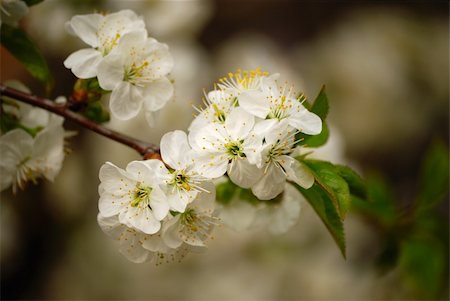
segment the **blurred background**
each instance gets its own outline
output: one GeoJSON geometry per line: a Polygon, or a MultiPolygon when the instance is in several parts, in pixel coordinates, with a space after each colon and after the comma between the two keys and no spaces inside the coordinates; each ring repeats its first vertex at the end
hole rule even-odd
{"type": "MultiPolygon", "coordinates": [[[[421,209],[420,200],[422,183],[437,176],[434,169],[427,173],[422,162],[441,162],[448,158],[449,121],[449,4],[445,1],[388,2],[268,1],[96,1],[46,0],[32,8],[20,24],[43,50],[57,81],[52,97],[70,94],[75,78],[61,63],[72,52],[83,47],[82,42],[64,32],[64,23],[74,15],[98,11],[113,12],[128,7],[144,17],[150,35],[169,45],[175,60],[175,68],[171,75],[175,83],[175,98],[160,113],[156,128],[148,128],[143,117],[125,123],[113,119],[107,126],[156,144],[166,131],[187,128],[194,112],[192,105],[201,103],[203,89],[210,90],[217,79],[237,69],[260,69],[280,75],[313,100],[324,83],[330,100],[331,139],[315,156],[322,159],[351,165],[367,178],[373,206],[357,203],[346,220],[347,260],[343,259],[323,224],[307,202],[303,201],[299,222],[284,235],[274,236],[263,230],[234,231],[221,226],[205,254],[190,254],[183,262],[156,267],[152,264],[133,264],[120,254],[115,243],[102,233],[96,222],[98,195],[98,169],[106,160],[124,168],[128,162],[140,158],[133,150],[68,123],[67,128],[78,131],[78,135],[70,140],[72,150],[54,184],[42,182],[14,195],[9,191],[1,193],[1,255],[1,299],[65,299],[234,300],[375,300],[448,299],[448,256],[449,220],[448,189],[433,208],[421,209]]],[[[43,95],[43,87],[29,76],[23,67],[2,47],[1,52],[1,80],[20,79],[38,95],[43,95]]]]}

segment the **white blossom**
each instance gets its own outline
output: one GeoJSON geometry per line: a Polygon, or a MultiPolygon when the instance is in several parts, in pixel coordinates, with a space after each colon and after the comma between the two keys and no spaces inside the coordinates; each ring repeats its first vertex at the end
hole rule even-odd
{"type": "Polygon", "coordinates": [[[303,198],[299,191],[291,184],[286,183],[283,188],[283,193],[280,197],[280,199],[275,199],[275,201],[267,201],[264,205],[259,207],[255,215],[255,219],[253,222],[253,228],[266,228],[273,234],[278,235],[286,232],[297,223],[301,208],[300,202],[303,198]]]}
{"type": "Polygon", "coordinates": [[[233,182],[242,187],[247,188],[252,186],[258,178],[260,172],[255,164],[259,162],[259,155],[257,151],[263,141],[252,132],[255,121],[254,117],[242,109],[238,107],[232,110],[223,124],[217,123],[211,123],[200,129],[192,130],[189,135],[189,140],[193,149],[197,152],[196,163],[204,176],[211,178],[216,178],[221,176],[227,172],[233,182]]]}
{"type": "Polygon", "coordinates": [[[188,205],[185,211],[176,215],[164,223],[162,230],[162,238],[166,245],[172,248],[178,248],[184,243],[192,246],[201,247],[205,246],[205,241],[211,237],[211,233],[214,227],[219,224],[219,219],[214,214],[214,207],[215,191],[213,183],[206,183],[205,187],[209,192],[203,192],[197,195],[196,199],[188,205]]]}
{"type": "Polygon", "coordinates": [[[259,166],[263,171],[262,176],[252,188],[252,192],[261,200],[270,200],[280,194],[284,189],[285,183],[287,179],[293,181],[304,188],[308,188],[312,186],[314,182],[314,177],[310,171],[305,166],[290,155],[294,150],[296,141],[295,138],[296,130],[289,126],[288,121],[282,121],[273,125],[267,129],[264,135],[265,142],[260,151],[262,159],[259,166]]]}
{"type": "Polygon", "coordinates": [[[100,86],[104,89],[112,91],[110,98],[110,107],[111,113],[119,119],[126,120],[136,116],[144,104],[147,119],[151,122],[153,117],[151,113],[161,109],[173,95],[173,86],[166,76],[172,69],[173,65],[173,60],[166,45],[158,42],[154,39],[148,38],[146,31],[135,31],[124,36],[114,50],[100,62],[97,74],[100,86]]]}
{"type": "Polygon", "coordinates": [[[139,18],[132,10],[123,10],[118,12],[104,15],[98,13],[92,14],[74,16],[70,21],[66,23],[66,28],[69,33],[78,37],[91,47],[79,50],[71,54],[64,62],[65,67],[69,68],[79,78],[91,78],[97,76],[98,69],[98,65],[118,44],[122,37],[128,33],[135,31],[145,31],[145,24],[140,16],[139,18]]]}
{"type": "Polygon", "coordinates": [[[261,89],[244,91],[238,97],[239,104],[244,110],[257,117],[264,119],[272,119],[280,121],[286,119],[289,125],[301,132],[311,135],[316,135],[321,133],[322,129],[322,121],[317,115],[307,110],[301,103],[307,99],[302,95],[296,96],[292,86],[290,87],[286,84],[280,88],[275,78],[271,77],[261,78],[261,89]]]}
{"type": "Polygon", "coordinates": [[[164,168],[163,163],[158,160],[147,160],[145,161],[133,161],[128,164],[125,170],[121,169],[109,162],[105,163],[100,169],[99,176],[101,183],[99,187],[99,209],[102,216],[108,217],[118,215],[119,222],[147,234],[153,234],[159,231],[161,225],[160,221],[166,217],[169,211],[169,205],[167,201],[166,196],[160,186],[165,182],[158,175],[159,170],[164,168]]]}
{"type": "Polygon", "coordinates": [[[165,168],[161,169],[161,178],[165,179],[167,199],[170,205],[171,209],[180,212],[184,212],[187,205],[193,201],[197,196],[199,192],[204,192],[212,195],[215,194],[202,187],[202,184],[209,179],[199,174],[198,164],[196,160],[195,155],[188,142],[187,135],[182,131],[174,131],[165,134],[162,138],[160,144],[161,155],[163,160],[171,169],[170,171],[165,168]]]}
{"type": "MultiPolygon", "coordinates": [[[[0,161],[0,172],[1,176],[0,185],[0,190],[5,190],[11,185],[14,193],[17,191],[17,187],[23,189],[26,183],[30,181],[36,183],[39,178],[44,178],[52,182],[61,169],[65,154],[64,145],[64,139],[70,135],[62,128],[63,118],[42,109],[34,107],[24,103],[17,102],[9,98],[5,97],[2,107],[4,111],[2,118],[14,118],[15,127],[2,133],[0,137],[0,153],[2,157],[0,161]]],[[[5,84],[20,90],[29,93],[29,89],[19,82],[12,81],[5,84]]]]}

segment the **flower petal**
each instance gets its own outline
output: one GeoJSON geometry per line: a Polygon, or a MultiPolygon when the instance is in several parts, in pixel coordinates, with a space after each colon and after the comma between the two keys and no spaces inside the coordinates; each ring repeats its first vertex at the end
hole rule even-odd
{"type": "Polygon", "coordinates": [[[253,193],[258,199],[263,200],[269,200],[274,198],[278,195],[283,191],[285,182],[286,180],[286,176],[280,168],[272,164],[270,165],[265,172],[263,176],[259,180],[252,188],[253,193]]]}
{"type": "Polygon", "coordinates": [[[165,244],[171,248],[177,249],[176,248],[180,247],[183,242],[179,235],[179,215],[175,217],[174,217],[168,221],[163,225],[162,234],[162,238],[165,244]]]}
{"type": "Polygon", "coordinates": [[[250,114],[243,109],[239,107],[233,109],[227,117],[225,121],[225,125],[227,132],[232,139],[233,140],[237,140],[244,139],[249,133],[252,129],[255,123],[254,116],[250,114]]]}
{"type": "Polygon", "coordinates": [[[279,157],[285,170],[289,180],[293,181],[302,187],[306,189],[310,188],[314,183],[315,180],[313,175],[309,169],[301,163],[292,157],[283,155],[279,157]]]}
{"type": "Polygon", "coordinates": [[[167,78],[163,77],[152,82],[147,85],[146,86],[143,91],[143,96],[145,100],[145,105],[146,109],[152,111],[156,111],[160,109],[165,106],[165,105],[170,99],[173,95],[174,88],[172,84],[167,78]]]}
{"type": "Polygon", "coordinates": [[[150,202],[149,204],[152,209],[153,214],[156,219],[160,221],[164,219],[167,215],[169,212],[169,204],[166,196],[162,190],[157,186],[155,186],[152,191],[150,195],[150,202]]]}
{"type": "Polygon", "coordinates": [[[266,94],[260,91],[245,91],[238,96],[239,106],[241,107],[249,113],[260,118],[266,118],[270,111],[270,104],[266,94]]]}
{"type": "Polygon", "coordinates": [[[89,78],[96,77],[98,72],[98,67],[102,59],[101,54],[97,50],[90,48],[86,49],[82,49],[75,52],[69,55],[64,62],[64,66],[72,71],[77,78],[85,79],[89,78]]]}
{"type": "Polygon", "coordinates": [[[228,174],[232,182],[239,186],[243,188],[249,188],[255,184],[259,180],[263,173],[263,169],[259,169],[256,165],[250,164],[247,159],[243,158],[239,158],[232,161],[228,166],[228,174]]]}
{"type": "Polygon", "coordinates": [[[134,86],[127,82],[121,82],[113,91],[110,98],[110,109],[112,114],[121,120],[127,120],[132,118],[136,116],[141,108],[144,99],[143,98],[140,87],[134,86]]]}
{"type": "Polygon", "coordinates": [[[101,61],[98,65],[97,75],[100,87],[105,90],[110,91],[115,89],[123,80],[125,72],[123,58],[122,54],[115,52],[117,53],[112,53],[105,57],[101,61]]]}
{"type": "Polygon", "coordinates": [[[322,121],[319,116],[309,111],[302,107],[303,108],[297,109],[299,110],[296,114],[292,115],[289,119],[289,124],[300,131],[306,134],[311,135],[316,135],[321,133],[322,129],[322,121]]]}
{"type": "Polygon", "coordinates": [[[160,145],[161,154],[163,161],[171,167],[177,170],[181,169],[185,169],[190,163],[189,157],[191,152],[191,147],[189,146],[187,136],[185,132],[178,130],[171,132],[167,133],[161,138],[160,145]]]}
{"type": "Polygon", "coordinates": [[[104,17],[100,14],[88,14],[86,15],[76,15],[71,19],[69,24],[71,31],[75,33],[78,37],[86,43],[94,48],[98,47],[98,40],[97,31],[100,23],[104,17]]]}

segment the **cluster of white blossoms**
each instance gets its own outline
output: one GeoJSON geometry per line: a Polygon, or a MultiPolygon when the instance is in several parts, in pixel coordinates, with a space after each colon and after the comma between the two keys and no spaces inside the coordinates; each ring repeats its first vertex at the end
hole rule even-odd
{"type": "Polygon", "coordinates": [[[152,124],[154,112],[160,110],[173,95],[173,85],[167,77],[173,67],[173,60],[167,45],[163,44],[148,36],[144,21],[131,10],[123,10],[118,12],[105,15],[100,14],[76,15],[66,25],[68,32],[78,37],[91,47],[75,51],[64,61],[64,65],[71,70],[79,79],[97,78],[101,88],[107,91],[111,91],[109,107],[112,115],[121,120],[127,120],[135,117],[144,105],[146,119],[152,124]]]}
{"type": "MultiPolygon", "coordinates": [[[[2,115],[0,143],[0,152],[1,156],[0,165],[0,192],[11,186],[15,194],[17,187],[23,189],[26,183],[30,181],[35,183],[40,178],[45,178],[52,182],[61,169],[65,153],[65,144],[64,139],[71,134],[63,129],[63,118],[42,109],[4,97],[2,107],[3,111],[2,115]]],[[[24,92],[31,93],[26,87],[17,82],[10,82],[8,85],[24,92]]]]}
{"type": "Polygon", "coordinates": [[[162,260],[178,259],[194,248],[202,247],[219,221],[214,210],[215,190],[212,180],[227,175],[232,182],[241,188],[250,190],[260,201],[268,201],[280,197],[273,201],[274,206],[259,210],[258,224],[263,219],[269,223],[271,232],[282,233],[294,223],[300,210],[297,191],[286,181],[291,181],[305,188],[311,187],[314,182],[314,175],[293,157],[294,151],[298,154],[296,134],[301,133],[312,135],[321,134],[322,120],[303,106],[305,98],[302,94],[296,94],[291,86],[277,84],[278,74],[270,75],[257,69],[249,72],[239,71],[221,80],[213,91],[205,94],[206,107],[201,109],[189,128],[189,133],[176,131],[165,134],[160,143],[162,161],[158,160],[133,161],[123,170],[110,163],[105,163],[100,170],[99,224],[106,233],[120,241],[121,250],[131,261],[140,262],[156,257],[158,263],[162,260]]]}

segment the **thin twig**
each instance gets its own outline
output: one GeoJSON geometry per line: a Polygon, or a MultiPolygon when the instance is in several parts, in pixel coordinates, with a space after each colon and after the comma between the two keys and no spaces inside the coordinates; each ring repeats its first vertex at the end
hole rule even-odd
{"type": "Polygon", "coordinates": [[[12,88],[7,87],[0,83],[0,96],[4,96],[12,98],[46,110],[61,116],[78,124],[79,125],[97,133],[108,138],[128,146],[136,150],[141,155],[146,158],[148,158],[159,153],[159,147],[153,144],[142,141],[104,127],[68,109],[68,107],[64,104],[58,104],[50,100],[22,92],[12,88]]]}

